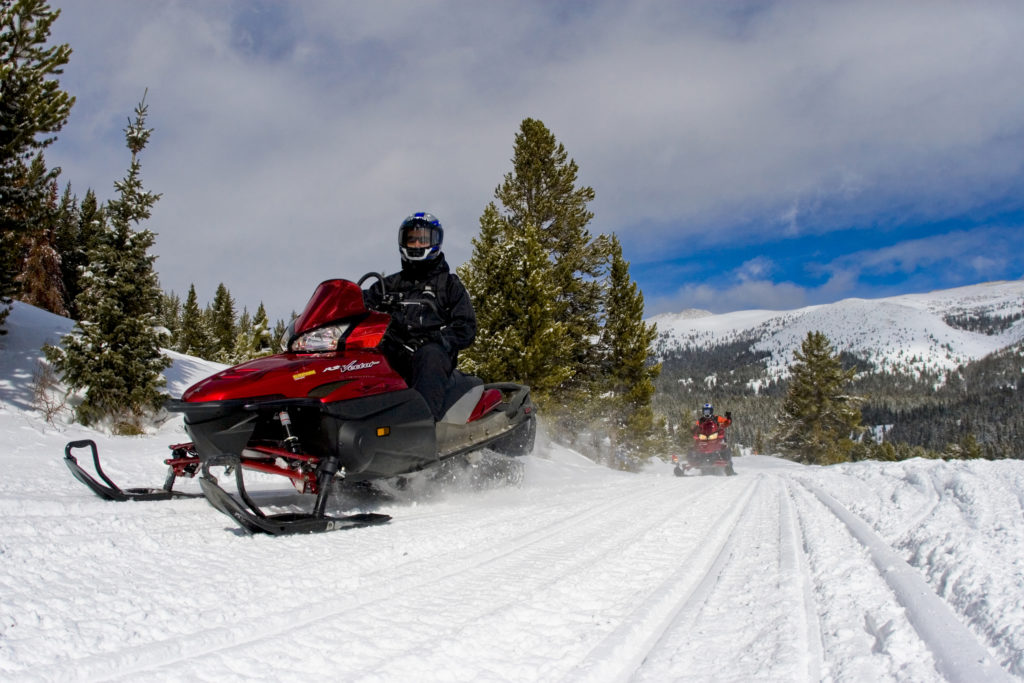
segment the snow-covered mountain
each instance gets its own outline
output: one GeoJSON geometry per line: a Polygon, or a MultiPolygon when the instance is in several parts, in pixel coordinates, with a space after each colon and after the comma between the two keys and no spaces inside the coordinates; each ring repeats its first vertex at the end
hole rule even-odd
{"type": "Polygon", "coordinates": [[[656,344],[656,352],[663,355],[677,349],[707,349],[737,342],[748,342],[751,351],[768,353],[767,367],[770,377],[781,376],[809,331],[824,332],[837,351],[847,351],[867,361],[877,370],[916,373],[923,371],[947,371],[1024,341],[1024,280],[987,283],[952,289],[869,300],[856,298],[787,311],[751,310],[717,315],[694,310],[653,316],[647,320],[657,325],[659,335],[656,344]]]}

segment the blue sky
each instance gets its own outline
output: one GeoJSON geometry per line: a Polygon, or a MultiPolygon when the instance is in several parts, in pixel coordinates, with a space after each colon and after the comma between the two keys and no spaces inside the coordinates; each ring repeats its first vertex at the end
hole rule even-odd
{"type": "Polygon", "coordinates": [[[454,267],[468,259],[480,216],[511,164],[514,137],[524,117],[543,121],[580,167],[579,182],[595,189],[593,233],[617,233],[651,314],[697,308],[720,312],[756,308],[787,309],[855,296],[868,298],[1024,277],[1024,86],[1024,4],[1015,1],[801,2],[471,2],[467,0],[424,2],[65,0],[51,39],[74,49],[61,84],[78,98],[70,120],[46,155],[79,196],[89,187],[106,200],[129,165],[122,130],[146,88],[153,136],[141,159],[145,186],[163,195],[147,226],[158,234],[155,252],[162,285],[183,295],[193,282],[202,301],[211,299],[218,283],[227,284],[240,308],[265,302],[272,319],[301,308],[319,280],[397,269],[397,225],[416,209],[434,212],[446,226],[445,251],[454,267]]]}

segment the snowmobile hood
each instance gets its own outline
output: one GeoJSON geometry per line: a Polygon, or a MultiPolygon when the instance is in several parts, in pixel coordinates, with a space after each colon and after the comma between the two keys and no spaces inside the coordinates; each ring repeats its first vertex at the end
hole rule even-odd
{"type": "Polygon", "coordinates": [[[363,396],[406,388],[405,383],[391,369],[383,355],[373,351],[352,351],[317,354],[282,354],[260,358],[225,369],[189,387],[182,395],[182,402],[190,403],[244,399],[281,398],[316,398],[326,402],[350,397],[363,396]]]}

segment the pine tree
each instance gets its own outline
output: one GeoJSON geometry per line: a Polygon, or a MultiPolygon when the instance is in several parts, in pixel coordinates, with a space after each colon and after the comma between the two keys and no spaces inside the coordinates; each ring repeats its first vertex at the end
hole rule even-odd
{"type": "Polygon", "coordinates": [[[966,431],[960,438],[958,442],[947,444],[942,456],[947,459],[980,459],[984,457],[984,453],[982,447],[974,436],[970,431],[966,431]]]}
{"type": "Polygon", "coordinates": [[[234,356],[232,362],[239,363],[271,354],[271,349],[269,323],[263,302],[261,302],[254,316],[250,316],[248,312],[244,309],[237,326],[238,330],[234,356]]]}
{"type": "Polygon", "coordinates": [[[592,238],[587,227],[593,216],[586,206],[596,195],[591,187],[577,187],[578,168],[563,146],[541,121],[528,118],[523,120],[514,141],[513,170],[505,175],[503,184],[496,189],[495,197],[504,208],[506,221],[513,230],[533,225],[538,231],[541,245],[551,262],[550,276],[556,295],[554,302],[557,319],[566,326],[568,344],[559,348],[559,356],[570,369],[570,379],[560,392],[565,400],[580,399],[590,395],[598,379],[593,370],[600,364],[592,341],[598,336],[601,301],[600,277],[607,251],[607,241],[592,238]]]}
{"type": "MultiPolygon", "coordinates": [[[[50,181],[46,192],[37,194],[40,201],[32,206],[27,217],[24,241],[26,252],[17,281],[20,286],[19,300],[59,315],[68,314],[64,303],[65,295],[61,270],[61,258],[56,246],[55,226],[58,212],[56,199],[57,187],[55,181],[50,181]]],[[[40,155],[33,164],[30,174],[33,182],[40,182],[48,175],[40,155]]]]}
{"type": "Polygon", "coordinates": [[[780,452],[789,459],[810,464],[828,464],[847,460],[852,441],[861,431],[860,423],[859,398],[847,394],[844,390],[856,373],[856,369],[843,370],[840,360],[823,332],[809,332],[800,349],[794,352],[795,363],[792,367],[788,393],[782,408],[783,414],[775,433],[775,442],[780,452]]]}
{"type": "Polygon", "coordinates": [[[160,292],[153,266],[155,258],[147,254],[156,237],[147,229],[133,230],[133,226],[149,218],[151,209],[160,196],[144,190],[141,183],[139,155],[147,143],[151,130],[144,127],[147,109],[143,98],[125,130],[127,145],[131,153],[131,163],[127,176],[115,184],[119,197],[109,202],[107,209],[111,227],[90,255],[91,268],[83,277],[84,288],[77,304],[84,319],[76,325],[75,333],[62,339],[63,348],[49,347],[46,354],[61,373],[69,389],[86,391],[77,411],[80,420],[86,424],[111,419],[116,432],[138,431],[143,416],[160,406],[164,397],[160,390],[164,383],[161,373],[171,362],[160,352],[161,337],[155,315],[160,292]]]}
{"type": "Polygon", "coordinates": [[[256,357],[260,357],[271,354],[272,347],[271,332],[269,328],[269,320],[263,302],[260,302],[256,313],[253,318],[252,325],[252,354],[246,360],[256,357]]]}
{"type": "Polygon", "coordinates": [[[56,241],[53,229],[47,228],[36,234],[31,243],[24,268],[18,279],[22,287],[19,299],[29,304],[62,316],[67,316],[61,270],[61,259],[54,245],[56,241]]]}
{"type": "Polygon", "coordinates": [[[237,332],[236,316],[233,298],[224,284],[220,283],[217,288],[214,299],[209,311],[209,326],[213,339],[212,359],[221,362],[231,362],[234,357],[237,332]]]}
{"type": "Polygon", "coordinates": [[[660,371],[660,364],[654,365],[649,362],[651,344],[657,335],[656,326],[643,322],[644,299],[636,284],[629,276],[629,263],[623,259],[621,245],[617,237],[613,234],[610,241],[610,263],[605,300],[605,323],[602,329],[599,347],[604,357],[605,368],[603,374],[604,394],[609,397],[608,413],[618,433],[619,438],[634,446],[640,445],[653,434],[654,417],[651,402],[655,389],[654,382],[660,371]]]}
{"type": "Polygon", "coordinates": [[[239,315],[236,327],[236,335],[231,362],[236,363],[243,362],[253,357],[255,341],[253,335],[253,330],[252,317],[248,312],[247,308],[243,306],[243,312],[239,315]]]}
{"type": "Polygon", "coordinates": [[[75,248],[78,236],[79,210],[77,203],[77,198],[72,195],[70,183],[66,186],[59,203],[54,222],[54,247],[60,259],[60,280],[63,293],[63,307],[65,311],[64,315],[70,316],[72,308],[72,297],[68,290],[69,282],[69,271],[68,258],[75,248]]]}
{"type": "Polygon", "coordinates": [[[98,247],[102,237],[107,231],[103,207],[99,204],[93,191],[89,189],[79,206],[67,186],[58,212],[57,249],[61,256],[62,276],[65,292],[65,304],[70,318],[77,320],[81,319],[76,302],[82,290],[81,280],[88,263],[89,253],[98,247]]]}
{"type": "Polygon", "coordinates": [[[569,346],[568,327],[559,319],[556,306],[557,292],[551,264],[541,242],[538,229],[530,224],[515,227],[501,218],[493,202],[481,217],[481,234],[473,240],[474,254],[458,271],[473,299],[478,325],[477,337],[487,343],[473,345],[460,356],[464,370],[490,381],[516,381],[530,386],[538,403],[543,405],[572,375],[573,370],[556,351],[569,346]]]}
{"type": "Polygon", "coordinates": [[[764,454],[766,451],[765,438],[761,429],[757,429],[755,433],[752,449],[754,454],[764,454]]]}
{"type": "Polygon", "coordinates": [[[601,357],[594,341],[599,337],[602,299],[601,278],[609,245],[604,238],[593,239],[586,228],[593,216],[586,204],[594,198],[593,188],[576,186],[578,168],[542,122],[525,118],[514,140],[513,169],[495,191],[496,203],[489,204],[480,220],[481,233],[474,241],[474,256],[458,271],[474,301],[478,322],[478,338],[487,342],[470,348],[466,356],[466,367],[503,380],[517,379],[530,384],[539,395],[550,397],[549,408],[581,405],[600,383],[601,357]],[[537,319],[511,317],[506,307],[528,312],[537,319]],[[533,330],[514,330],[528,324],[533,330]]]}
{"type": "MultiPolygon", "coordinates": [[[[278,319],[275,323],[272,338],[273,345],[279,346],[285,342],[284,337],[288,328],[288,323],[282,319],[278,319]]],[[[297,316],[293,310],[293,314],[288,320],[294,320],[297,316]]]]}
{"type": "Polygon", "coordinates": [[[165,348],[176,349],[181,329],[182,303],[180,298],[175,292],[162,292],[156,313],[160,326],[165,330],[163,342],[165,348]]]}
{"type": "Polygon", "coordinates": [[[5,333],[3,326],[10,309],[11,298],[17,291],[15,276],[19,273],[24,250],[24,238],[28,228],[29,206],[38,202],[47,182],[56,175],[51,173],[42,183],[26,184],[28,159],[54,141],[53,134],[62,129],[75,99],[59,88],[59,81],[52,77],[62,73],[62,67],[68,62],[71,50],[67,44],[46,47],[52,25],[61,10],[52,10],[44,0],[0,0],[0,335],[5,333]]]}
{"type": "Polygon", "coordinates": [[[212,347],[212,336],[208,328],[205,316],[199,306],[194,284],[191,284],[182,311],[180,332],[178,336],[177,349],[181,353],[201,358],[208,358],[212,347]]]}

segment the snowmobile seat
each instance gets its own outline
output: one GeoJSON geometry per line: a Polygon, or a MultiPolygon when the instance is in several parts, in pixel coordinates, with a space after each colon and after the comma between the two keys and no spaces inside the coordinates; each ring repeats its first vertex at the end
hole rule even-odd
{"type": "Polygon", "coordinates": [[[454,370],[451,375],[445,396],[441,421],[456,424],[464,424],[468,422],[484,391],[483,382],[480,378],[454,370]]]}

